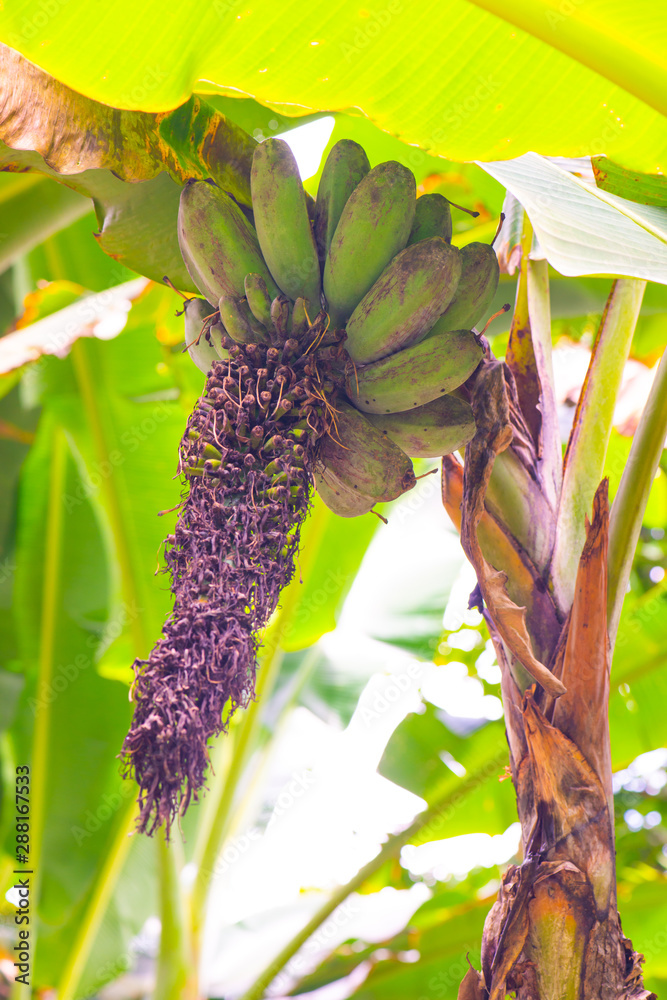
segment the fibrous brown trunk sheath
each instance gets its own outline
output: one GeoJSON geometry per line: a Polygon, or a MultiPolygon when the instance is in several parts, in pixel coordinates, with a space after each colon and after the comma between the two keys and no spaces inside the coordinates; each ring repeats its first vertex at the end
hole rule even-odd
{"type": "Polygon", "coordinates": [[[473,598],[485,615],[502,671],[502,688],[510,762],[522,832],[524,863],[509,868],[484,928],[481,974],[470,968],[461,986],[458,1000],[503,1000],[509,991],[520,1000],[640,1000],[654,996],[643,988],[641,969],[642,958],[623,935],[616,904],[613,809],[607,709],[611,653],[607,631],[607,545],[609,512],[606,479],[598,489],[577,576],[574,602],[565,621],[553,602],[542,574],[520,543],[484,503],[495,457],[510,445],[531,475],[530,434],[522,416],[512,372],[505,365],[488,358],[469,387],[478,431],[466,450],[465,470],[450,456],[443,459],[443,502],[461,532],[462,546],[477,571],[478,587],[473,598]]]}

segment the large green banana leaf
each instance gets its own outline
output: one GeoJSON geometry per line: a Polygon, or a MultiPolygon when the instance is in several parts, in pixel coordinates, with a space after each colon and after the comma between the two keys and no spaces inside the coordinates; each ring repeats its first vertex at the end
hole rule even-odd
{"type": "Polygon", "coordinates": [[[512,158],[528,151],[564,155],[607,153],[622,165],[653,173],[665,165],[667,150],[667,76],[663,55],[667,41],[665,23],[652,0],[639,0],[630,7],[606,0],[591,5],[545,0],[492,0],[409,3],[394,0],[366,8],[351,0],[309,4],[294,2],[279,5],[263,0],[245,6],[236,0],[203,0],[165,7],[156,0],[147,0],[138,11],[129,0],[113,0],[102,9],[79,0],[49,4],[32,0],[18,0],[0,12],[0,38],[56,78],[85,95],[116,107],[163,112],[184,103],[194,91],[250,96],[284,113],[354,109],[407,142],[455,160],[512,158]]]}

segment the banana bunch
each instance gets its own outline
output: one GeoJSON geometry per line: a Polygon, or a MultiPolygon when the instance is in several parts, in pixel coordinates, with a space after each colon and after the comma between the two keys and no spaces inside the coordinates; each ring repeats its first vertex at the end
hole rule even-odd
{"type": "MultiPolygon", "coordinates": [[[[396,498],[415,484],[412,457],[437,457],[462,447],[475,433],[472,412],[466,401],[451,394],[471,375],[484,353],[473,327],[485,313],[498,286],[499,266],[493,247],[474,242],[460,250],[451,245],[452,225],[449,201],[437,193],[417,197],[414,174],[398,162],[384,162],[372,168],[363,149],[350,139],[337,142],[326,160],[315,202],[305,194],[292,152],[286,142],[272,137],[256,146],[251,172],[252,218],[211,181],[190,181],[181,193],[178,227],[179,242],[187,270],[204,298],[187,301],[185,308],[186,346],[195,364],[207,373],[238,354],[235,345],[244,346],[240,379],[256,387],[261,384],[268,354],[297,373],[311,408],[320,406],[315,466],[311,472],[324,502],[339,515],[354,516],[370,510],[378,502],[396,498]],[[259,374],[251,369],[254,356],[263,358],[259,374]]],[[[279,407],[289,404],[293,418],[306,400],[294,397],[294,377],[284,398],[268,387],[279,407]]]]}

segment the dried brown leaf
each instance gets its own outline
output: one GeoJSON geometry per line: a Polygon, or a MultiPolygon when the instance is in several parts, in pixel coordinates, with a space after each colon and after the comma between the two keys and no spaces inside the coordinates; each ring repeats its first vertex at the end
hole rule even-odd
{"type": "Polygon", "coordinates": [[[460,985],[457,996],[457,1000],[487,1000],[487,992],[481,975],[471,965],[463,979],[460,985]]]}
{"type": "Polygon", "coordinates": [[[567,694],[555,704],[548,705],[545,711],[547,718],[573,741],[595,770],[607,794],[611,796],[611,766],[608,727],[609,676],[611,659],[607,627],[607,550],[609,517],[608,482],[605,478],[599,486],[594,499],[592,523],[586,522],[586,540],[579,564],[576,582],[574,602],[556,658],[553,671],[567,687],[567,694]]]}
{"type": "Polygon", "coordinates": [[[105,168],[126,181],[144,181],[165,171],[180,184],[192,177],[212,177],[241,204],[250,205],[249,171],[255,142],[247,133],[196,96],[174,111],[155,114],[114,109],[77,93],[44,72],[8,46],[0,44],[0,164],[3,169],[23,170],[29,167],[69,178],[91,169],[105,168]]]}

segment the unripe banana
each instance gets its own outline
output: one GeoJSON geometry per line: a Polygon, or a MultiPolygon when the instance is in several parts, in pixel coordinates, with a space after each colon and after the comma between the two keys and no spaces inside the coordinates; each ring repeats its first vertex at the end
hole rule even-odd
{"type": "Polygon", "coordinates": [[[251,311],[245,298],[238,299],[232,296],[221,296],[219,302],[220,320],[229,334],[237,343],[247,344],[270,343],[270,339],[266,328],[256,320],[251,311]]]}
{"type": "Polygon", "coordinates": [[[251,173],[251,189],[255,224],[263,256],[277,285],[292,300],[301,297],[310,302],[314,312],[319,312],[321,287],[319,262],[307,210],[305,194],[295,159],[289,145],[282,139],[270,138],[256,146],[251,173]]]}
{"type": "Polygon", "coordinates": [[[485,314],[497,290],[499,279],[499,266],[496,254],[491,245],[475,242],[467,245],[460,250],[462,269],[457,290],[453,300],[433,329],[431,335],[442,332],[473,327],[485,314]]]}
{"type": "Polygon", "coordinates": [[[364,364],[380,359],[415,343],[427,335],[454,297],[461,272],[460,252],[439,237],[433,237],[408,247],[396,255],[352,314],[346,326],[347,336],[345,347],[355,363],[364,364]]]}
{"type": "Polygon", "coordinates": [[[333,329],[343,325],[389,263],[407,244],[415,214],[416,187],[414,175],[405,167],[393,160],[374,167],[361,181],[347,200],[331,242],[324,267],[323,286],[333,329]]]}
{"type": "Polygon", "coordinates": [[[345,205],[353,191],[370,170],[370,165],[367,155],[361,146],[352,140],[342,139],[332,147],[325,162],[318,187],[314,218],[314,237],[320,260],[324,261],[345,205]]]}
{"type": "Polygon", "coordinates": [[[374,498],[370,498],[358,492],[348,489],[330,468],[323,467],[321,472],[316,471],[314,476],[316,489],[326,506],[334,513],[342,517],[352,517],[368,513],[377,502],[374,498]]]}
{"type": "Polygon", "coordinates": [[[417,198],[413,225],[408,241],[408,246],[434,236],[439,236],[447,242],[451,242],[452,234],[452,222],[450,204],[446,198],[438,193],[429,193],[417,198]]]}
{"type": "Polygon", "coordinates": [[[419,343],[358,369],[348,376],[347,395],[357,408],[368,413],[396,413],[418,407],[452,391],[470,376],[481,360],[483,351],[474,334],[468,330],[458,330],[429,336],[419,343]]]}
{"type": "Polygon", "coordinates": [[[237,204],[217,186],[207,181],[189,181],[181,191],[178,219],[179,246],[188,272],[204,296],[210,301],[217,302],[221,295],[241,296],[245,293],[244,284],[245,275],[250,272],[258,273],[265,280],[270,296],[277,294],[277,289],[263,260],[256,233],[237,204]]]}
{"type": "Polygon", "coordinates": [[[245,276],[244,283],[244,289],[250,310],[257,321],[262,324],[265,328],[269,329],[272,325],[271,314],[271,298],[264,280],[259,274],[251,273],[245,276]]]}
{"type": "Polygon", "coordinates": [[[273,327],[282,340],[288,338],[291,314],[291,305],[288,299],[282,295],[278,295],[272,300],[270,314],[273,327]]]}
{"type": "Polygon", "coordinates": [[[304,189],[304,194],[306,202],[307,213],[312,229],[314,225],[316,205],[315,199],[304,189]]]}
{"type": "Polygon", "coordinates": [[[319,460],[324,467],[332,472],[347,490],[364,496],[374,502],[387,501],[395,498],[414,486],[416,481],[411,461],[403,451],[371,424],[365,416],[346,403],[340,401],[336,406],[335,421],[328,436],[323,439],[319,453],[319,460]]]}
{"type": "Polygon", "coordinates": [[[213,362],[228,356],[226,351],[222,346],[223,332],[218,323],[203,333],[204,322],[216,309],[203,299],[193,298],[186,300],[184,305],[185,323],[185,344],[190,358],[199,369],[207,375],[210,370],[213,362]]]}
{"type": "Polygon", "coordinates": [[[199,370],[208,375],[214,362],[220,359],[215,347],[209,342],[207,334],[202,334],[198,340],[191,341],[187,347],[188,354],[190,358],[199,370]]]}
{"type": "Polygon", "coordinates": [[[459,449],[472,439],[475,432],[475,422],[470,404],[449,394],[421,406],[399,413],[369,415],[370,421],[411,457],[433,458],[448,454],[459,449]]]}
{"type": "Polygon", "coordinates": [[[297,298],[293,307],[290,325],[290,336],[299,338],[308,330],[309,326],[308,315],[306,309],[306,305],[303,298],[297,298]]]}

